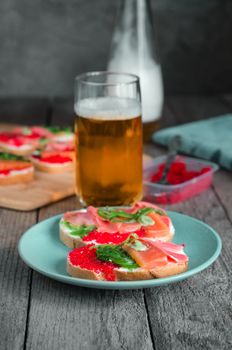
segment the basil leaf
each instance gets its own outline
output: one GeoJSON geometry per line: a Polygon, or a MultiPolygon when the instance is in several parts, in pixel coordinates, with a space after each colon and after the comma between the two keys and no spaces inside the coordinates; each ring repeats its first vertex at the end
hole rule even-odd
{"type": "Polygon", "coordinates": [[[118,223],[116,222],[129,223],[133,223],[138,222],[145,226],[151,225],[154,224],[154,220],[148,216],[146,215],[150,213],[155,209],[148,207],[144,207],[146,208],[139,209],[136,213],[132,214],[133,213],[127,213],[126,211],[109,208],[98,209],[98,215],[102,217],[104,219],[108,221],[118,223]]]}
{"type": "Polygon", "coordinates": [[[85,237],[85,236],[96,228],[96,226],[94,225],[81,225],[77,226],[73,225],[70,223],[64,220],[62,223],[70,232],[69,233],[73,236],[79,236],[81,238],[85,237]]]}
{"type": "Polygon", "coordinates": [[[152,225],[155,223],[153,219],[148,216],[144,215],[140,216],[138,220],[143,226],[147,226],[152,225]]]}
{"type": "Polygon", "coordinates": [[[159,215],[162,216],[166,216],[165,212],[161,210],[153,208],[153,211],[159,215]]]}
{"type": "Polygon", "coordinates": [[[130,244],[130,247],[138,251],[146,251],[148,249],[146,245],[144,245],[141,241],[138,240],[134,241],[134,242],[130,244]]]}
{"type": "Polygon", "coordinates": [[[44,137],[40,139],[39,142],[41,146],[43,146],[47,144],[49,140],[47,139],[49,138],[44,137]]]}
{"type": "Polygon", "coordinates": [[[136,217],[140,218],[138,217],[145,215],[146,215],[152,212],[153,209],[148,207],[144,207],[146,208],[143,208],[139,210],[135,213],[136,217]]]}
{"type": "Polygon", "coordinates": [[[16,160],[25,161],[25,158],[24,157],[11,154],[3,152],[0,152],[0,159],[5,160],[16,160]]]}
{"type": "Polygon", "coordinates": [[[48,130],[53,133],[55,134],[58,133],[63,132],[67,133],[71,133],[72,131],[70,127],[63,127],[53,126],[51,127],[47,127],[47,131],[48,130]]]}
{"type": "Polygon", "coordinates": [[[22,134],[25,135],[31,135],[32,134],[32,130],[28,127],[24,127],[23,129],[22,127],[22,134]]]}
{"type": "Polygon", "coordinates": [[[129,269],[133,269],[138,267],[138,266],[134,260],[120,247],[122,246],[104,245],[99,245],[96,250],[96,254],[98,259],[104,261],[109,261],[114,263],[122,267],[129,269]]]}
{"type": "Polygon", "coordinates": [[[121,210],[117,210],[109,208],[104,208],[106,209],[98,209],[98,215],[102,217],[102,218],[106,220],[111,221],[117,222],[116,219],[118,219],[121,221],[119,222],[123,222],[128,221],[123,219],[127,219],[131,220],[134,218],[134,214],[131,214],[121,210]]]}

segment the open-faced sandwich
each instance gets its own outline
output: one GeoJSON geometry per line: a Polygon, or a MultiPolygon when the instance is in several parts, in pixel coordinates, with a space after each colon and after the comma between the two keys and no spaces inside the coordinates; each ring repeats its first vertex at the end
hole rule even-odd
{"type": "Polygon", "coordinates": [[[39,139],[37,136],[31,135],[25,135],[15,132],[11,131],[9,132],[0,132],[0,150],[17,155],[27,156],[31,154],[35,149],[39,147],[39,139]]]}
{"type": "Polygon", "coordinates": [[[130,208],[114,208],[110,207],[102,208],[97,208],[90,206],[84,211],[66,212],[60,222],[60,240],[66,245],[71,248],[81,247],[90,244],[120,244],[128,238],[131,233],[135,234],[139,237],[145,239],[167,241],[171,241],[174,234],[174,228],[170,219],[164,210],[152,204],[144,202],[139,202],[130,208]]]}
{"type": "Polygon", "coordinates": [[[67,142],[74,141],[74,133],[73,133],[71,128],[67,127],[61,127],[55,126],[51,127],[35,126],[25,126],[21,127],[13,128],[12,132],[16,134],[21,135],[37,138],[44,139],[53,140],[59,142],[67,142]]]}
{"type": "Polygon", "coordinates": [[[51,173],[62,173],[68,171],[72,171],[74,167],[74,149],[65,144],[61,144],[60,142],[55,142],[57,143],[48,144],[44,150],[38,150],[33,153],[30,159],[36,168],[40,171],[51,173]],[[60,149],[58,152],[58,148],[60,149]]]}
{"type": "Polygon", "coordinates": [[[73,133],[71,128],[69,127],[62,127],[54,126],[52,127],[47,127],[47,130],[51,132],[53,136],[54,141],[61,142],[74,142],[74,133],[73,133]]]}
{"type": "Polygon", "coordinates": [[[74,166],[75,151],[74,148],[74,140],[68,136],[72,133],[71,132],[67,133],[67,138],[65,132],[60,132],[57,137],[54,137],[47,141],[41,149],[35,151],[30,158],[33,163],[37,169],[44,172],[55,173],[61,173],[67,171],[73,170],[74,166]]]}
{"type": "Polygon", "coordinates": [[[89,245],[72,250],[68,255],[67,260],[67,271],[71,276],[86,279],[98,280],[117,281],[146,280],[165,277],[182,273],[187,270],[188,262],[188,258],[183,249],[183,245],[177,245],[169,242],[155,241],[148,239],[139,238],[136,234],[130,234],[126,241],[119,245],[89,245]]]}
{"type": "Polygon", "coordinates": [[[27,160],[21,156],[0,152],[0,185],[10,185],[20,183],[26,183],[32,181],[34,176],[34,168],[31,162],[27,160]]]}
{"type": "Polygon", "coordinates": [[[9,131],[4,131],[0,132],[0,147],[2,150],[13,154],[26,156],[30,155],[37,149],[43,149],[49,142],[56,143],[67,144],[67,146],[74,142],[74,134],[70,128],[51,127],[33,126],[24,126],[22,127],[16,127],[9,131]]]}

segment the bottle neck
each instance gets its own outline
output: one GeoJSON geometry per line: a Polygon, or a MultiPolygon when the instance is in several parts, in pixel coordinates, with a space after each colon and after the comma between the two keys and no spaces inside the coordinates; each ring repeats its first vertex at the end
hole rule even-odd
{"type": "Polygon", "coordinates": [[[139,26],[141,21],[151,24],[152,22],[151,8],[150,4],[150,0],[121,0],[119,10],[118,17],[118,21],[123,29],[132,28],[139,26]]]}
{"type": "Polygon", "coordinates": [[[112,47],[111,51],[112,53],[120,47],[124,47],[123,48],[124,53],[126,46],[130,51],[135,53],[139,62],[139,65],[143,64],[144,59],[148,56],[153,58],[157,62],[159,61],[155,50],[155,44],[153,27],[152,18],[152,14],[150,4],[150,0],[121,0],[119,10],[117,21],[117,26],[116,26],[112,42],[112,47]]]}

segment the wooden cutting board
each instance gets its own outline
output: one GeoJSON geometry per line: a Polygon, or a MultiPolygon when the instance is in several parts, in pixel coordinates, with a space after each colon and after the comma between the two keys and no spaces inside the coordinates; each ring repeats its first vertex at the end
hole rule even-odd
{"type": "MultiPolygon", "coordinates": [[[[61,174],[52,174],[35,171],[35,179],[28,184],[19,184],[7,186],[0,186],[0,206],[3,207],[17,210],[28,211],[33,210],[67,197],[75,194],[75,176],[74,172],[68,172],[61,174]]],[[[16,125],[0,124],[0,130],[9,130],[16,125]]],[[[151,157],[147,155],[144,155],[143,158],[144,165],[148,165],[151,161],[151,157]]]]}
{"type": "Polygon", "coordinates": [[[72,172],[60,174],[49,174],[36,171],[35,174],[35,179],[31,183],[27,184],[20,184],[0,187],[0,206],[12,209],[20,210],[25,211],[29,211],[43,206],[74,194],[74,173],[72,172]]]}

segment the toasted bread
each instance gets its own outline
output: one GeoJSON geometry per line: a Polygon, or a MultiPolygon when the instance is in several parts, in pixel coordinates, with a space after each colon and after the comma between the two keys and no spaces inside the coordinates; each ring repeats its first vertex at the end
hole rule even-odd
{"type": "MultiPolygon", "coordinates": [[[[184,272],[187,270],[188,264],[187,262],[183,263],[170,263],[166,266],[161,268],[161,267],[154,268],[150,270],[139,268],[131,270],[123,268],[115,268],[116,281],[127,281],[144,280],[148,280],[156,278],[162,278],[167,277],[172,275],[176,275],[184,272]]],[[[99,273],[88,269],[73,265],[68,256],[67,261],[67,270],[68,274],[74,277],[83,279],[98,280],[106,280],[103,273],[99,272],[99,273]]]]}
{"type": "Polygon", "coordinates": [[[30,158],[36,169],[43,172],[52,173],[61,173],[71,171],[74,169],[74,164],[72,161],[60,164],[61,163],[49,163],[41,161],[40,160],[33,157],[30,158]]]}

